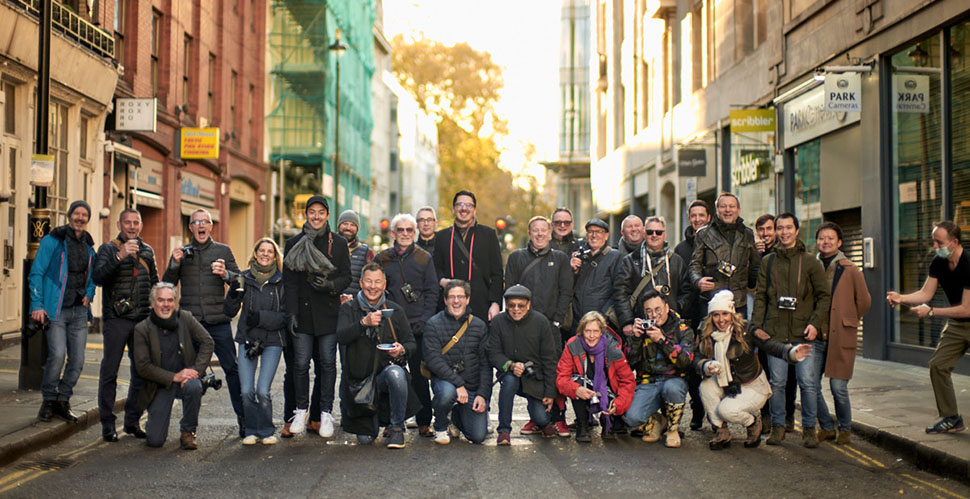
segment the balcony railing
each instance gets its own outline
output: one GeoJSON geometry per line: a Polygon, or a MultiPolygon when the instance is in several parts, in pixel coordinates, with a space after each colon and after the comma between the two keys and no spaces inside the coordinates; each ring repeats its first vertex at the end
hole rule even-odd
{"type": "MultiPolygon", "coordinates": [[[[51,8],[52,26],[69,38],[74,40],[102,57],[114,59],[115,43],[113,35],[101,29],[80,17],[68,8],[57,2],[51,2],[51,8]]],[[[39,19],[42,0],[6,0],[9,2],[20,7],[33,16],[39,19]]]]}

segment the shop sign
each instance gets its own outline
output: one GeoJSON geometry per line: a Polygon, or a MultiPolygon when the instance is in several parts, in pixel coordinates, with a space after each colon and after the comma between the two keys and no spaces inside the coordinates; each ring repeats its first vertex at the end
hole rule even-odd
{"type": "Polygon", "coordinates": [[[219,127],[210,127],[208,128],[181,128],[180,133],[180,145],[179,149],[181,158],[186,159],[215,159],[219,157],[219,127]]]}
{"type": "Polygon", "coordinates": [[[119,131],[131,131],[156,132],[157,104],[156,98],[117,98],[115,108],[115,128],[119,131]]]}
{"type": "Polygon", "coordinates": [[[784,105],[782,113],[783,125],[782,129],[783,133],[782,142],[785,149],[795,146],[860,120],[860,112],[834,112],[825,109],[824,100],[824,89],[819,86],[807,93],[792,100],[784,105]]]}
{"type": "Polygon", "coordinates": [[[55,155],[33,154],[31,158],[30,175],[29,185],[41,187],[50,187],[53,183],[55,168],[55,155]]]}
{"type": "Polygon", "coordinates": [[[142,157],[140,160],[140,167],[129,169],[129,177],[133,185],[139,190],[150,192],[156,194],[161,194],[162,190],[163,167],[161,163],[153,160],[142,157]]]}
{"type": "Polygon", "coordinates": [[[185,172],[182,174],[181,189],[181,200],[187,202],[206,207],[215,207],[215,181],[203,177],[192,173],[185,172]]]}
{"type": "Polygon", "coordinates": [[[697,199],[697,177],[687,177],[685,184],[686,190],[685,201],[688,206],[697,199]]]}
{"type": "Polygon", "coordinates": [[[740,109],[740,110],[730,110],[731,133],[742,133],[771,132],[775,131],[775,109],[740,109]]]}
{"type": "Polygon", "coordinates": [[[893,80],[894,111],[898,113],[928,113],[929,109],[930,93],[929,89],[930,85],[930,75],[901,74],[895,74],[893,80]]]}
{"type": "Polygon", "coordinates": [[[770,151],[764,150],[741,150],[739,161],[731,168],[731,177],[733,185],[746,185],[767,178],[769,174],[771,163],[769,159],[770,151]]]}
{"type": "Polygon", "coordinates": [[[682,177],[694,177],[698,176],[702,177],[706,175],[706,149],[680,149],[678,152],[678,175],[682,177]]]}
{"type": "Polygon", "coordinates": [[[861,112],[861,79],[858,73],[850,72],[848,73],[829,73],[825,75],[824,89],[825,97],[825,109],[828,111],[841,112],[861,112]]]}

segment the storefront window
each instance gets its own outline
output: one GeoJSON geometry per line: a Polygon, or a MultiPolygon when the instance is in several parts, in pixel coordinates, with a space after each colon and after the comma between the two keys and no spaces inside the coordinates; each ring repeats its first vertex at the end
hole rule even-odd
{"type": "Polygon", "coordinates": [[[775,189],[774,175],[772,173],[772,150],[774,142],[774,134],[766,132],[744,134],[732,134],[731,190],[740,200],[740,215],[747,225],[752,228],[757,217],[766,213],[774,213],[775,189]]]}
{"type": "Polygon", "coordinates": [[[952,97],[952,152],[954,215],[955,221],[966,235],[970,235],[970,133],[966,133],[970,128],[970,22],[950,28],[950,47],[949,52],[951,68],[950,81],[952,97]]]}
{"type": "Polygon", "coordinates": [[[795,168],[795,214],[798,218],[800,223],[800,239],[805,243],[807,250],[810,254],[815,254],[815,231],[822,221],[820,193],[820,161],[821,143],[820,139],[816,139],[794,148],[795,168]]]}
{"type": "MultiPolygon", "coordinates": [[[[918,290],[926,278],[933,255],[931,233],[935,222],[943,218],[941,175],[942,167],[940,72],[928,68],[940,68],[940,35],[934,34],[895,53],[891,57],[894,74],[891,100],[892,112],[892,149],[894,197],[894,217],[896,240],[897,289],[905,293],[918,290]],[[912,96],[901,102],[900,93],[912,96]]],[[[900,314],[898,307],[894,312],[897,322],[896,341],[906,344],[933,347],[938,341],[943,322],[940,318],[923,320],[910,313],[900,314]]],[[[940,290],[930,305],[945,306],[946,301],[940,290]]]]}

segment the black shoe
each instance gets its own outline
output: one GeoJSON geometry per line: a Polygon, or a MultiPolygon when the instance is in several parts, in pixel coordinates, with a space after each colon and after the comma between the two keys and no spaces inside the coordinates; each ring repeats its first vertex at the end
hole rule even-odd
{"type": "Polygon", "coordinates": [[[134,436],[135,438],[142,439],[146,438],[147,434],[138,426],[124,426],[123,431],[127,434],[134,436]]]}
{"type": "Polygon", "coordinates": [[[701,431],[703,427],[704,417],[703,413],[696,413],[692,418],[689,426],[691,431],[701,431]]]}
{"type": "Polygon", "coordinates": [[[404,434],[403,430],[399,428],[392,428],[390,434],[388,438],[387,448],[394,449],[401,449],[405,447],[405,443],[404,434]]]}
{"type": "Polygon", "coordinates": [[[576,442],[587,443],[591,442],[591,438],[590,433],[588,427],[581,427],[577,426],[576,433],[576,442]]]}
{"type": "Polygon", "coordinates": [[[237,416],[238,428],[239,437],[244,439],[246,435],[245,431],[245,427],[244,420],[243,416],[237,416]]]}
{"type": "Polygon", "coordinates": [[[103,427],[102,433],[102,437],[105,442],[115,442],[119,441],[118,435],[114,426],[109,427],[103,427]]]}
{"type": "Polygon", "coordinates": [[[70,405],[68,401],[56,401],[53,406],[53,410],[55,415],[66,421],[70,423],[77,423],[78,419],[71,410],[70,405]]]}
{"type": "Polygon", "coordinates": [[[53,415],[53,401],[45,400],[42,403],[42,404],[38,413],[38,419],[43,422],[49,422],[53,415]]]}

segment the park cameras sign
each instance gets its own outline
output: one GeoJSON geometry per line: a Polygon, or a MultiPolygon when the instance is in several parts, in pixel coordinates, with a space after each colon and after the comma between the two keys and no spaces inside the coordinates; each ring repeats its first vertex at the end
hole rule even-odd
{"type": "Polygon", "coordinates": [[[848,72],[850,73],[829,73],[825,75],[824,89],[825,95],[825,110],[835,112],[861,112],[861,79],[858,73],[848,72]]]}

